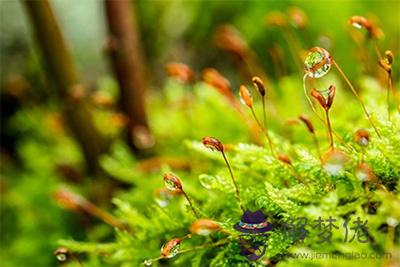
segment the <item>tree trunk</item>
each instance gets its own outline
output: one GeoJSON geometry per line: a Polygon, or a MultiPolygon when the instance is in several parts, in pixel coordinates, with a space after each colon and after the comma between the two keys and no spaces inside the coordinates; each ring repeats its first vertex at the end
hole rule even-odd
{"type": "Polygon", "coordinates": [[[120,95],[119,98],[119,106],[122,111],[128,118],[127,131],[128,144],[136,151],[142,149],[147,148],[152,145],[152,138],[149,132],[145,107],[145,85],[144,62],[140,45],[140,37],[136,20],[134,7],[130,0],[105,0],[105,9],[108,22],[109,35],[107,39],[106,48],[111,60],[111,65],[118,82],[120,95]]]}
{"type": "Polygon", "coordinates": [[[43,57],[50,79],[54,80],[57,91],[57,95],[64,103],[63,114],[69,127],[80,146],[86,161],[87,171],[92,174],[98,172],[98,157],[105,149],[105,143],[102,137],[95,127],[91,114],[81,95],[83,88],[79,83],[79,77],[71,55],[61,31],[54,13],[48,0],[33,1],[25,0],[24,3],[31,20],[34,33],[43,57]]]}

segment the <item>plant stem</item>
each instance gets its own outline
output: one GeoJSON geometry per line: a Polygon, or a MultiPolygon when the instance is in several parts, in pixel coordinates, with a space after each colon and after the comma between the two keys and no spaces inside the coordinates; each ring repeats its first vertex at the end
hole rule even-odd
{"type": "Polygon", "coordinates": [[[272,154],[276,157],[276,153],[273,147],[273,144],[271,139],[270,138],[268,131],[268,129],[263,127],[258,119],[256,115],[253,107],[250,107],[252,114],[257,124],[266,137],[272,154]]]}
{"type": "Polygon", "coordinates": [[[316,147],[319,158],[322,164],[322,157],[319,143],[316,135],[315,133],[316,132],[312,133],[314,143],[316,147]]]}
{"type": "Polygon", "coordinates": [[[178,254],[189,252],[197,250],[199,250],[207,248],[214,247],[226,244],[229,242],[229,239],[223,239],[214,243],[209,243],[202,245],[201,245],[191,248],[185,250],[181,250],[178,254]]]}
{"type": "Polygon", "coordinates": [[[332,131],[331,124],[329,116],[329,110],[327,109],[325,109],[326,118],[327,122],[327,127],[330,140],[330,149],[333,150],[334,150],[334,145],[332,131]]]}
{"type": "Polygon", "coordinates": [[[366,212],[368,212],[368,210],[371,204],[370,201],[370,197],[371,199],[370,193],[369,186],[367,182],[364,182],[364,185],[365,195],[367,203],[366,208],[366,212]]]}
{"type": "Polygon", "coordinates": [[[71,94],[74,89],[78,88],[82,91],[77,71],[67,44],[59,26],[57,19],[48,0],[36,1],[23,1],[32,24],[31,24],[45,63],[48,76],[54,80],[57,97],[64,102],[63,116],[81,148],[86,162],[87,171],[91,174],[100,173],[101,171],[98,164],[98,158],[106,149],[106,143],[100,133],[96,128],[91,114],[88,107],[81,98],[74,100],[71,94]]]}
{"type": "Polygon", "coordinates": [[[303,88],[304,94],[312,110],[318,118],[321,121],[325,123],[323,119],[319,114],[316,109],[311,99],[308,95],[305,82],[306,82],[306,79],[308,75],[306,73],[303,77],[303,88]]]}
{"type": "Polygon", "coordinates": [[[88,213],[100,219],[104,222],[116,228],[121,229],[126,229],[126,228],[121,221],[120,221],[115,217],[107,212],[103,210],[102,210],[90,202],[89,201],[85,201],[82,205],[82,209],[84,210],[88,213]]]}
{"type": "Polygon", "coordinates": [[[400,111],[400,107],[398,99],[398,93],[396,89],[393,85],[393,78],[391,73],[392,72],[388,73],[389,77],[389,86],[391,90],[392,92],[393,90],[393,95],[394,103],[399,113],[400,111]]]}
{"type": "MultiPolygon", "coordinates": [[[[388,119],[390,122],[390,100],[391,82],[391,71],[388,71],[388,80],[387,97],[387,111],[388,119]]],[[[378,41],[376,38],[372,37],[369,39],[371,39],[376,53],[379,61],[383,59],[382,54],[379,47],[378,41]]]]}
{"type": "Polygon", "coordinates": [[[184,190],[181,190],[184,196],[188,202],[190,206],[193,213],[198,220],[200,218],[198,214],[194,208],[194,207],[190,199],[184,190]]]}
{"type": "Polygon", "coordinates": [[[363,146],[361,149],[362,154],[361,155],[361,163],[364,163],[365,159],[365,149],[363,146]]]}
{"type": "Polygon", "coordinates": [[[267,124],[266,109],[265,100],[265,96],[262,96],[262,102],[263,110],[263,114],[264,126],[266,130],[267,128],[267,124]]]}
{"type": "MultiPolygon", "coordinates": [[[[394,103],[396,107],[396,108],[400,113],[400,108],[398,104],[397,93],[397,92],[393,87],[393,82],[392,78],[391,71],[387,71],[388,75],[388,86],[387,99],[388,119],[390,122],[390,91],[393,91],[393,95],[394,103]]],[[[377,53],[378,60],[382,60],[383,58],[379,45],[378,40],[375,38],[371,38],[375,49],[376,55],[377,53]]]]}
{"type": "Polygon", "coordinates": [[[299,54],[295,51],[299,51],[300,50],[296,49],[296,37],[295,37],[293,32],[289,29],[283,29],[283,33],[288,44],[290,52],[291,53],[296,66],[299,72],[299,74],[302,73],[303,69],[301,64],[301,60],[299,54]]]}
{"type": "MultiPolygon", "coordinates": [[[[306,73],[303,78],[303,89],[305,96],[308,101],[311,108],[313,112],[321,122],[325,125],[326,125],[326,123],[324,119],[320,116],[315,107],[312,101],[309,97],[307,93],[307,91],[305,83],[307,75],[306,73]]],[[[346,143],[335,131],[332,131],[333,135],[338,139],[340,143],[354,150],[354,148],[346,143]]]]}
{"type": "Polygon", "coordinates": [[[352,84],[348,78],[338,64],[333,60],[334,65],[335,65],[339,72],[346,82],[350,88],[352,92],[356,97],[362,107],[363,110],[369,122],[374,129],[379,138],[381,136],[379,132],[376,127],[372,121],[370,113],[369,113],[360,97],[352,84]]]}
{"type": "Polygon", "coordinates": [[[145,67],[140,45],[140,38],[134,10],[133,1],[127,0],[104,0],[105,8],[109,32],[107,52],[109,53],[111,64],[119,85],[119,107],[129,119],[126,130],[127,134],[126,138],[129,145],[136,151],[144,149],[153,144],[135,142],[138,129],[148,130],[147,116],[144,103],[145,103],[145,67]]]}
{"type": "Polygon", "coordinates": [[[242,204],[240,196],[240,193],[235,179],[230,165],[228,161],[224,152],[222,151],[221,150],[222,155],[227,166],[231,177],[231,179],[235,188],[236,193],[236,197],[239,205],[242,211],[244,212],[245,210],[242,204]]]}
{"type": "Polygon", "coordinates": [[[387,96],[387,113],[389,122],[391,120],[390,111],[390,100],[391,84],[391,74],[392,73],[388,72],[388,79],[387,96]]]}
{"type": "MultiPolygon", "coordinates": [[[[394,253],[393,246],[394,248],[394,243],[396,238],[395,229],[397,227],[391,226],[393,225],[388,225],[388,232],[386,236],[387,236],[385,244],[385,251],[389,253],[394,253]]],[[[395,260],[391,259],[391,257],[387,257],[384,261],[385,264],[382,266],[395,266],[395,260]]]]}
{"type": "Polygon", "coordinates": [[[378,40],[376,38],[372,37],[371,40],[372,38],[373,45],[378,58],[378,60],[382,59],[382,56],[381,51],[379,47],[378,40]]]}

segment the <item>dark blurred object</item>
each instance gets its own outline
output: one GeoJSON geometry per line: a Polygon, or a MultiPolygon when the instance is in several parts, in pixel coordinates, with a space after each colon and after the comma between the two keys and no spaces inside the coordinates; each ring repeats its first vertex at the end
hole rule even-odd
{"type": "Polygon", "coordinates": [[[100,171],[98,164],[98,158],[105,150],[105,143],[100,134],[95,127],[91,114],[86,104],[82,100],[85,89],[79,83],[78,74],[74,63],[51,6],[48,0],[36,1],[25,0],[24,3],[32,23],[32,27],[42,54],[42,58],[46,65],[49,76],[54,80],[56,87],[58,96],[65,104],[64,114],[67,123],[80,146],[85,157],[88,172],[93,174],[100,171]]]}
{"type": "Polygon", "coordinates": [[[0,140],[1,150],[7,154],[12,157],[16,156],[15,152],[17,139],[17,134],[10,131],[8,128],[9,119],[18,111],[21,106],[22,102],[26,99],[27,94],[30,89],[30,85],[22,76],[14,74],[7,77],[5,82],[4,87],[1,91],[0,100],[0,140]]]}
{"type": "Polygon", "coordinates": [[[9,118],[13,116],[18,109],[20,105],[19,101],[15,96],[10,94],[6,92],[2,92],[0,96],[0,140],[1,150],[7,154],[13,157],[15,156],[15,149],[17,138],[11,133],[7,129],[7,125],[9,121],[9,118]]]}
{"type": "Polygon", "coordinates": [[[56,172],[62,179],[63,180],[70,183],[78,183],[82,181],[82,174],[79,169],[69,164],[62,163],[55,165],[56,172]]]}
{"type": "Polygon", "coordinates": [[[153,146],[154,142],[146,142],[153,139],[148,127],[147,116],[145,108],[145,87],[144,62],[140,42],[140,38],[137,25],[134,6],[130,0],[105,0],[105,10],[108,23],[109,35],[106,41],[106,51],[110,54],[112,68],[118,81],[120,94],[119,99],[119,106],[121,111],[125,113],[128,119],[127,128],[127,140],[129,145],[136,151],[146,149],[153,146]]]}

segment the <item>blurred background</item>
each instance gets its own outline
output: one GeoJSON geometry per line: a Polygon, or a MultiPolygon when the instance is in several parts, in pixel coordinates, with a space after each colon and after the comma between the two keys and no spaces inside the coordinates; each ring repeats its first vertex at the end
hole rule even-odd
{"type": "MultiPolygon", "coordinates": [[[[229,80],[235,96],[240,83],[250,84],[252,75],[258,75],[275,89],[271,97],[279,100],[282,95],[289,96],[295,104],[278,107],[275,112],[287,119],[299,113],[305,105],[294,102],[302,94],[301,81],[304,72],[301,60],[310,47],[321,46],[328,50],[352,80],[363,83],[368,76],[368,84],[385,86],[386,73],[378,70],[374,47],[365,31],[349,26],[348,19],[354,15],[362,15],[380,27],[379,44],[382,49],[392,49],[397,61],[400,48],[400,2],[396,0],[332,1],[155,1],[135,0],[121,4],[116,1],[84,0],[51,0],[49,9],[45,1],[22,1],[0,0],[1,170],[0,185],[1,217],[0,266],[55,266],[53,252],[60,238],[102,241],[110,240],[110,229],[88,215],[71,211],[74,207],[69,198],[62,194],[65,186],[72,188],[106,210],[111,208],[110,198],[131,186],[128,181],[133,174],[113,166],[113,159],[103,155],[117,154],[118,163],[128,166],[144,161],[142,168],[151,168],[159,163],[145,161],[161,155],[169,157],[162,160],[177,164],[174,157],[183,154],[180,144],[186,139],[199,139],[206,134],[219,136],[228,142],[252,141],[251,134],[234,123],[225,130],[218,127],[220,121],[213,115],[207,114],[208,105],[218,105],[211,100],[197,110],[195,122],[185,125],[185,103],[175,103],[191,85],[189,81],[175,82],[173,70],[165,71],[169,62],[181,62],[187,64],[194,72],[194,79],[200,81],[204,68],[215,68],[229,80]]],[[[395,65],[393,72],[396,84],[400,68],[395,65]]],[[[235,122],[235,115],[228,115],[225,120],[235,122]]],[[[279,128],[279,121],[272,120],[273,128],[279,128]]]]}

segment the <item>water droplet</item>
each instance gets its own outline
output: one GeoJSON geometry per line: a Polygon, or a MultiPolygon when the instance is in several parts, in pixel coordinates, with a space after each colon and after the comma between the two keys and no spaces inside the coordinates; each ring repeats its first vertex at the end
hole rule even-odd
{"type": "Polygon", "coordinates": [[[174,182],[170,180],[166,180],[165,182],[165,186],[170,190],[176,190],[177,188],[174,182]]]}
{"type": "Polygon", "coordinates": [[[199,235],[203,235],[205,236],[210,234],[214,232],[215,231],[213,231],[209,229],[204,228],[202,229],[198,229],[197,234],[199,235]]]}
{"type": "Polygon", "coordinates": [[[366,138],[362,137],[361,139],[360,137],[359,144],[362,146],[367,146],[369,142],[366,138]]]}
{"type": "Polygon", "coordinates": [[[151,266],[153,262],[151,259],[148,259],[146,260],[142,263],[146,266],[151,266]]]}
{"type": "MultiPolygon", "coordinates": [[[[247,105],[247,104],[243,97],[241,95],[240,97],[240,101],[243,105],[247,105]]],[[[253,97],[251,96],[249,96],[250,101],[254,100],[253,99],[253,97]]]]}
{"type": "Polygon", "coordinates": [[[209,149],[213,151],[223,151],[224,149],[222,144],[218,139],[211,137],[204,137],[202,140],[202,144],[209,149]]]}
{"type": "Polygon", "coordinates": [[[349,20],[350,24],[356,28],[359,29],[365,28],[366,30],[370,31],[372,30],[372,26],[368,20],[364,17],[360,16],[352,16],[349,20]]]}
{"type": "Polygon", "coordinates": [[[208,235],[218,230],[219,230],[220,227],[219,226],[215,221],[207,219],[200,219],[196,221],[191,225],[190,230],[192,233],[200,235],[208,235]]]}
{"type": "Polygon", "coordinates": [[[207,189],[212,189],[217,187],[218,183],[217,178],[214,176],[206,174],[201,174],[199,177],[199,181],[202,186],[207,189]]]}
{"type": "Polygon", "coordinates": [[[67,259],[67,255],[65,254],[57,254],[56,256],[57,260],[61,262],[65,262],[67,259]]]}
{"type": "Polygon", "coordinates": [[[175,256],[179,253],[181,239],[177,238],[176,238],[169,241],[165,244],[163,245],[161,249],[161,253],[164,257],[169,258],[171,258],[175,256]]]}
{"type": "Polygon", "coordinates": [[[318,47],[310,48],[310,52],[307,56],[304,62],[305,69],[306,73],[309,77],[315,78],[319,78],[323,76],[328,73],[331,67],[332,61],[332,59],[328,51],[322,48],[318,47]]]}
{"type": "Polygon", "coordinates": [[[396,227],[399,223],[399,222],[396,218],[392,217],[388,217],[390,218],[387,218],[387,224],[392,227],[396,227]]]}
{"type": "Polygon", "coordinates": [[[168,190],[164,188],[160,189],[158,189],[155,193],[155,200],[157,204],[161,207],[165,207],[169,204],[172,197],[172,196],[168,190]]]}
{"type": "Polygon", "coordinates": [[[240,102],[244,105],[249,106],[247,107],[252,107],[253,103],[253,98],[251,94],[246,87],[242,85],[241,87],[240,85],[239,97],[240,95],[240,102]]]}
{"type": "Polygon", "coordinates": [[[357,170],[356,174],[356,178],[357,176],[358,180],[363,181],[367,181],[369,177],[367,173],[363,170],[357,170]]]}
{"type": "Polygon", "coordinates": [[[362,29],[363,26],[359,23],[357,22],[352,22],[352,26],[353,26],[358,29],[362,29]]]}
{"type": "Polygon", "coordinates": [[[363,146],[367,146],[369,143],[369,139],[370,139],[368,131],[364,129],[359,129],[355,134],[355,141],[356,141],[358,145],[363,146]]]}
{"type": "Polygon", "coordinates": [[[180,244],[178,244],[173,247],[171,249],[167,257],[170,258],[171,258],[177,255],[180,249],[180,244]]]}
{"type": "Polygon", "coordinates": [[[362,163],[358,165],[355,173],[356,177],[361,181],[370,181],[374,180],[375,177],[371,167],[366,163],[362,163]]]}
{"type": "Polygon", "coordinates": [[[342,172],[343,168],[343,165],[338,163],[327,163],[324,165],[324,169],[331,175],[334,176],[338,175],[342,172]]]}
{"type": "Polygon", "coordinates": [[[54,253],[54,254],[56,258],[59,262],[63,262],[67,261],[69,252],[68,249],[64,248],[65,247],[61,247],[57,249],[54,253]]]}
{"type": "Polygon", "coordinates": [[[334,176],[338,175],[344,170],[344,166],[348,158],[347,157],[344,153],[338,150],[333,150],[335,151],[330,151],[326,154],[323,156],[324,168],[328,173],[329,174],[334,176]]]}
{"type": "Polygon", "coordinates": [[[177,190],[181,190],[182,189],[182,185],[180,179],[175,175],[171,173],[168,173],[164,174],[164,181],[166,188],[173,191],[177,190]]]}
{"type": "Polygon", "coordinates": [[[170,203],[169,199],[162,199],[156,198],[155,200],[157,204],[161,207],[165,207],[170,203]]]}

